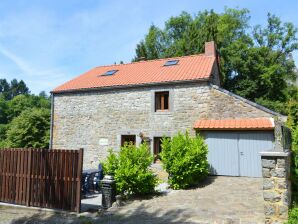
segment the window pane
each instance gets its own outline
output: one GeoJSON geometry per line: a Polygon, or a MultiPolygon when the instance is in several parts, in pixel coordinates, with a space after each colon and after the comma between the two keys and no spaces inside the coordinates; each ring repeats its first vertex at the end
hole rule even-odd
{"type": "Polygon", "coordinates": [[[136,136],[134,135],[122,135],[121,138],[121,146],[124,146],[126,143],[130,143],[135,144],[136,142],[136,136]]]}
{"type": "Polygon", "coordinates": [[[108,71],[107,71],[103,74],[100,76],[109,76],[114,74],[119,70],[110,70],[108,71]]]}
{"type": "Polygon", "coordinates": [[[165,92],[156,92],[155,95],[155,111],[162,110],[168,110],[169,108],[169,92],[167,91],[165,92]]]}
{"type": "Polygon", "coordinates": [[[161,98],[160,94],[156,94],[155,99],[155,111],[160,110],[161,110],[161,98]]]}
{"type": "Polygon", "coordinates": [[[178,61],[180,60],[169,60],[171,61],[167,61],[165,64],[165,66],[169,66],[178,64],[178,61]]]}
{"type": "Polygon", "coordinates": [[[169,109],[169,94],[165,94],[164,99],[164,109],[167,110],[169,109]]]}

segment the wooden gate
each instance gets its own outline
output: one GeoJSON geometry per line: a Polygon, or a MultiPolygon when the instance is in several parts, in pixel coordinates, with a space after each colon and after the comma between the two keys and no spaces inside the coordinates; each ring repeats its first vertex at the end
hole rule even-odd
{"type": "Polygon", "coordinates": [[[80,212],[81,198],[81,179],[83,155],[83,149],[78,150],[32,149],[0,149],[0,201],[14,204],[38,207],[57,209],[80,212]]]}

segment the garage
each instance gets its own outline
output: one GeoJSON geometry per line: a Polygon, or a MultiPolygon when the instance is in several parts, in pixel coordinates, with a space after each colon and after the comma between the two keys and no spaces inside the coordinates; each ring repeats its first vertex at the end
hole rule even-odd
{"type": "Polygon", "coordinates": [[[208,159],[210,166],[210,170],[212,174],[217,175],[237,176],[258,177],[262,177],[261,168],[261,163],[260,152],[272,150],[273,146],[274,137],[273,132],[211,132],[206,132],[206,142],[208,146],[209,151],[208,155],[208,159]]]}
{"type": "Polygon", "coordinates": [[[254,177],[261,177],[262,175],[260,152],[271,151],[274,146],[274,123],[269,119],[240,119],[235,120],[204,120],[196,123],[195,127],[205,139],[205,141],[208,146],[208,161],[210,165],[210,172],[214,175],[239,176],[254,177]]]}

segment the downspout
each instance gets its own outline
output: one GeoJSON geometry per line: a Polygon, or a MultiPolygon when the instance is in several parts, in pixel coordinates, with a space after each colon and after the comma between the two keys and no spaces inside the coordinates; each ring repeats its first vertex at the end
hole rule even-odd
{"type": "Polygon", "coordinates": [[[55,94],[51,93],[51,115],[50,130],[50,136],[49,149],[52,149],[53,139],[53,131],[54,115],[54,95],[55,94]]]}

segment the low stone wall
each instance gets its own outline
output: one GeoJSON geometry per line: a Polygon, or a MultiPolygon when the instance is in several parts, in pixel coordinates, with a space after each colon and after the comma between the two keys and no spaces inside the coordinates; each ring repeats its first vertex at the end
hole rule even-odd
{"type": "Polygon", "coordinates": [[[290,153],[280,152],[265,152],[261,154],[262,163],[263,185],[264,208],[266,223],[283,223],[287,220],[288,216],[288,211],[291,200],[291,184],[289,179],[290,175],[290,153]]]}

